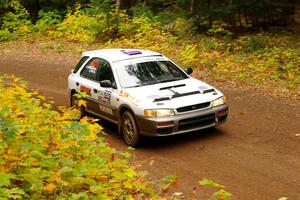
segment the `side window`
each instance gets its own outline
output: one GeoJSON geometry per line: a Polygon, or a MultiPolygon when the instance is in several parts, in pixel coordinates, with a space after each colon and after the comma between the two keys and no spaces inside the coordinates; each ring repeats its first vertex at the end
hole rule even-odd
{"type": "Polygon", "coordinates": [[[86,78],[92,80],[98,81],[98,71],[99,71],[98,69],[100,65],[100,61],[101,62],[99,58],[92,58],[84,67],[80,73],[81,76],[86,78]]]}
{"type": "Polygon", "coordinates": [[[90,58],[88,56],[84,56],[84,58],[83,56],[75,67],[73,71],[73,73],[76,73],[87,59],[90,58]]]}
{"type": "Polygon", "coordinates": [[[99,81],[106,80],[110,80],[114,85],[115,81],[111,67],[109,63],[105,60],[101,59],[101,62],[99,70],[99,81]]]}

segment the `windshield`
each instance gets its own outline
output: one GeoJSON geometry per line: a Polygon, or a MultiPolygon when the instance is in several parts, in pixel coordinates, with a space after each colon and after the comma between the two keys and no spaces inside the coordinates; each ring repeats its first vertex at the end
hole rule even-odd
{"type": "Polygon", "coordinates": [[[120,82],[121,86],[124,88],[138,87],[148,85],[160,83],[181,80],[189,77],[184,73],[179,68],[169,61],[151,61],[147,62],[138,63],[124,66],[117,67],[117,72],[120,82]]]}

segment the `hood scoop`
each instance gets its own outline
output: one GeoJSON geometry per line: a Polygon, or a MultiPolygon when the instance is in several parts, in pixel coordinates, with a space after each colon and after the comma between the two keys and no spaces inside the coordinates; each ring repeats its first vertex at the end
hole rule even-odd
{"type": "Polygon", "coordinates": [[[159,98],[154,99],[153,103],[154,102],[157,102],[169,100],[171,99],[168,97],[163,97],[159,98]]]}
{"type": "Polygon", "coordinates": [[[209,89],[205,90],[202,92],[203,94],[215,92],[215,89],[211,88],[213,89],[209,89]]]}
{"type": "Polygon", "coordinates": [[[170,100],[172,99],[181,97],[186,96],[197,94],[201,94],[200,91],[194,91],[190,92],[184,93],[181,94],[177,93],[173,95],[170,97],[163,97],[154,99],[154,102],[158,102],[163,101],[170,100]]]}

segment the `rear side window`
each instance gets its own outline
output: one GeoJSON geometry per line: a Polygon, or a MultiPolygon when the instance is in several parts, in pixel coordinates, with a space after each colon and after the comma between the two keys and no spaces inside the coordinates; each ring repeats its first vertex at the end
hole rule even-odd
{"type": "Polygon", "coordinates": [[[100,65],[101,67],[101,60],[98,58],[92,58],[92,59],[88,61],[88,62],[84,67],[80,73],[81,76],[91,80],[98,81],[99,79],[98,80],[99,75],[99,71],[98,69],[100,65]]]}
{"type": "Polygon", "coordinates": [[[83,56],[75,67],[73,71],[73,73],[76,73],[87,59],[90,58],[88,56],[84,56],[84,58],[83,56]]]}

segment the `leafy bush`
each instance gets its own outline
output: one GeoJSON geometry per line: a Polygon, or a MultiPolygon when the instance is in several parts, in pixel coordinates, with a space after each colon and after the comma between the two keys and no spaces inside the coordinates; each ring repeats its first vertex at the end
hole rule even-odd
{"type": "Polygon", "coordinates": [[[225,28],[226,24],[220,23],[214,23],[210,29],[208,29],[207,33],[213,36],[222,37],[230,37],[234,34],[233,33],[225,28]]]}
{"type": "Polygon", "coordinates": [[[275,47],[269,50],[268,48],[264,53],[263,51],[262,55],[266,58],[266,66],[274,70],[271,75],[274,77],[272,78],[284,79],[288,81],[293,84],[293,80],[295,85],[296,84],[300,82],[296,78],[300,76],[300,62],[299,53],[291,49],[290,49],[275,47]]]}
{"type": "Polygon", "coordinates": [[[198,62],[198,56],[197,58],[198,54],[197,47],[194,45],[188,44],[190,45],[186,45],[180,54],[180,59],[181,59],[183,64],[186,66],[190,66],[196,64],[197,60],[198,62]]]}
{"type": "Polygon", "coordinates": [[[48,102],[34,90],[26,91],[26,83],[17,78],[5,76],[0,78],[0,121],[0,199],[7,199],[120,199],[145,199],[149,198],[160,199],[153,187],[152,183],[147,180],[145,172],[136,171],[136,166],[130,164],[128,160],[132,155],[127,152],[120,152],[108,146],[98,134],[101,133],[101,128],[94,119],[86,117],[78,121],[79,113],[76,109],[60,108],[60,112],[51,109],[51,103],[48,102]]]}
{"type": "Polygon", "coordinates": [[[117,5],[112,4],[112,2],[108,0],[100,0],[102,1],[95,0],[91,0],[89,7],[85,10],[87,11],[86,13],[96,19],[100,25],[101,29],[99,31],[99,37],[97,37],[103,41],[107,40],[114,39],[120,36],[125,33],[128,29],[129,21],[129,16],[126,12],[125,10],[121,10],[117,5]]]}
{"type": "Polygon", "coordinates": [[[169,32],[176,36],[178,36],[186,39],[188,37],[186,36],[191,37],[192,33],[191,20],[188,20],[184,18],[176,18],[167,24],[162,27],[163,29],[164,30],[169,32]]]}
{"type": "Polygon", "coordinates": [[[95,40],[96,36],[100,31],[100,26],[99,22],[95,18],[84,13],[84,11],[80,10],[80,5],[78,5],[75,10],[74,12],[69,12],[64,19],[60,24],[58,24],[57,30],[53,31],[50,32],[49,35],[54,37],[65,38],[68,40],[74,41],[91,42],[95,40]]]}
{"type": "Polygon", "coordinates": [[[133,18],[145,17],[150,19],[154,18],[154,15],[150,7],[148,6],[144,3],[141,3],[135,6],[131,9],[133,13],[133,18]]]}
{"type": "Polygon", "coordinates": [[[244,37],[240,37],[239,40],[241,43],[241,50],[245,52],[246,53],[253,52],[262,49],[266,47],[266,42],[263,37],[259,36],[242,36],[244,37]]]}
{"type": "Polygon", "coordinates": [[[3,29],[5,30],[0,30],[0,41],[4,41],[9,40],[13,38],[13,34],[8,31],[8,29],[3,29]]]}
{"type": "Polygon", "coordinates": [[[56,28],[61,21],[62,20],[62,16],[55,11],[50,11],[46,12],[42,10],[40,10],[38,16],[39,14],[39,19],[36,23],[34,27],[35,31],[41,34],[46,35],[48,34],[48,31],[53,30],[56,28]]]}
{"type": "Polygon", "coordinates": [[[22,5],[19,0],[12,0],[7,3],[8,8],[12,10],[12,11],[6,13],[3,17],[3,23],[1,29],[4,30],[8,31],[18,36],[25,36],[31,33],[32,31],[32,24],[30,20],[29,19],[30,16],[28,12],[22,5]]]}

